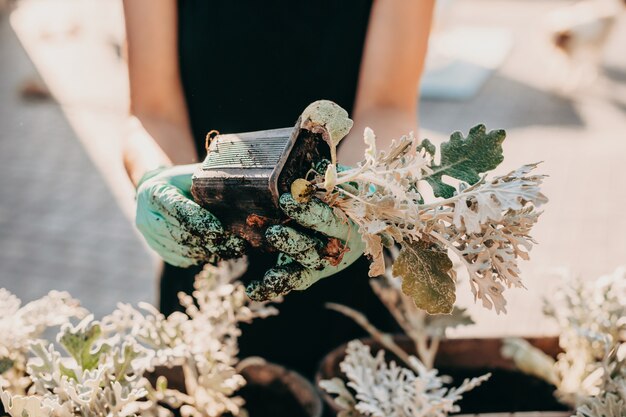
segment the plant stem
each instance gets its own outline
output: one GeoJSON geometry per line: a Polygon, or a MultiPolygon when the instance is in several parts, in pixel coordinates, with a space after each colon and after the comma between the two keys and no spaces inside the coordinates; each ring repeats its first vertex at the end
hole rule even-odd
{"type": "Polygon", "coordinates": [[[410,359],[410,356],[397,345],[390,334],[384,333],[371,324],[365,315],[355,310],[343,305],[334,303],[326,303],[325,306],[330,309],[341,313],[352,319],[369,333],[372,337],[406,364],[410,368],[417,372],[421,372],[414,367],[410,359]]]}
{"type": "Polygon", "coordinates": [[[351,193],[342,188],[336,187],[336,189],[338,192],[343,194],[364,204],[370,205],[374,205],[374,204],[365,200],[364,200],[358,196],[351,193]]]}

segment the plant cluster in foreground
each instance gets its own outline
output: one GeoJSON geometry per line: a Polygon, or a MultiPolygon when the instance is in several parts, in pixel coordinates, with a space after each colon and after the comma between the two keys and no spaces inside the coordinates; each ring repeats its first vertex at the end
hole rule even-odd
{"type": "Polygon", "coordinates": [[[24,311],[47,312],[48,322],[37,321],[41,326],[24,331],[24,319],[17,309],[18,302],[4,293],[0,294],[13,303],[0,303],[3,309],[11,308],[15,313],[0,324],[17,341],[2,351],[9,358],[19,357],[28,346],[32,355],[26,363],[24,375],[17,375],[19,361],[2,359],[0,396],[5,409],[12,417],[129,416],[171,416],[171,409],[178,409],[183,417],[216,417],[227,413],[244,416],[243,400],[234,394],[246,383],[237,370],[237,339],[240,333],[237,323],[276,314],[276,310],[263,304],[250,302],[241,283],[235,281],[245,269],[244,262],[222,263],[219,267],[208,266],[197,276],[192,296],[181,294],[180,299],[186,313],[174,313],[166,317],[149,304],[141,304],[139,310],[122,303],[112,314],[97,322],[90,314],[74,327],[67,321],[71,317],[85,314],[68,295],[58,293],[25,306],[24,311]],[[148,380],[157,367],[181,369],[184,376],[184,386],[171,386],[163,375],[153,385],[148,380]],[[56,340],[64,351],[59,351],[55,345],[41,340],[32,340],[42,326],[63,323],[56,340]],[[22,390],[30,385],[26,396],[22,390]]]}
{"type": "Polygon", "coordinates": [[[47,330],[66,324],[71,318],[82,318],[88,313],[80,306],[79,301],[74,299],[67,292],[52,291],[44,297],[21,306],[21,300],[2,287],[0,294],[0,388],[19,394],[24,394],[27,387],[31,384],[30,379],[26,377],[26,367],[28,352],[31,344],[41,339],[47,330]]]}

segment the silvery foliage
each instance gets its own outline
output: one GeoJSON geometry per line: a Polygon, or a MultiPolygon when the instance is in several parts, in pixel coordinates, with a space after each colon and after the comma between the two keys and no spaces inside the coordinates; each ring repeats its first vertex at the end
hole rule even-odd
{"type": "Polygon", "coordinates": [[[68,355],[63,355],[52,345],[39,340],[30,345],[32,356],[28,362],[28,375],[33,384],[27,397],[8,390],[1,392],[3,406],[12,417],[64,416],[167,416],[172,414],[163,404],[180,409],[182,416],[219,416],[227,412],[237,415],[246,415],[241,408],[243,401],[233,395],[245,382],[235,369],[237,352],[238,322],[275,314],[275,309],[259,303],[248,303],[242,284],[235,281],[245,269],[244,261],[232,261],[216,267],[208,266],[196,278],[193,296],[180,295],[181,302],[188,314],[176,313],[166,317],[147,304],[141,304],[140,310],[124,304],[99,322],[88,316],[75,327],[65,323],[56,339],[68,355]],[[170,387],[163,375],[158,378],[154,388],[146,378],[157,366],[182,367],[185,378],[185,387],[170,387]]]}
{"type": "Polygon", "coordinates": [[[461,411],[455,403],[461,399],[464,393],[471,390],[489,378],[489,374],[477,378],[467,379],[457,388],[445,388],[446,378],[438,375],[437,369],[428,369],[415,356],[410,356],[411,369],[399,366],[393,361],[389,362],[385,361],[385,350],[380,350],[375,356],[370,352],[370,348],[359,341],[355,340],[348,343],[345,359],[340,363],[340,368],[347,378],[347,385],[339,378],[321,381],[320,385],[327,393],[336,395],[335,401],[340,410],[338,417],[445,417],[449,413],[461,411]]]}
{"type": "Polygon", "coordinates": [[[136,414],[138,401],[147,395],[144,382],[143,374],[150,364],[150,352],[143,350],[130,338],[103,338],[99,323],[90,314],[76,326],[65,324],[59,333],[58,341],[65,349],[69,357],[62,356],[55,348],[53,344],[46,345],[42,340],[30,344],[33,357],[29,359],[27,367],[28,375],[33,384],[27,396],[11,394],[7,391],[2,391],[1,398],[6,411],[14,417],[55,416],[63,417],[78,416],[90,417],[103,416],[130,416],[136,414]]]}
{"type": "MultiPolygon", "coordinates": [[[[599,391],[596,395],[585,398],[580,401],[575,417],[626,417],[626,343],[621,343],[621,346],[615,346],[612,350],[608,350],[602,362],[602,381],[599,387],[599,391]]],[[[611,345],[607,342],[607,348],[611,345]]]]}
{"type": "Polygon", "coordinates": [[[242,399],[232,395],[246,383],[236,369],[238,348],[237,339],[240,334],[238,322],[248,322],[255,318],[277,314],[276,309],[263,303],[252,302],[246,297],[243,284],[232,281],[242,275],[246,267],[245,262],[236,260],[222,263],[220,268],[208,266],[196,278],[192,295],[179,294],[180,302],[185,308],[186,314],[175,312],[166,318],[150,305],[141,304],[141,311],[126,305],[120,305],[112,315],[104,319],[105,329],[112,334],[130,334],[143,346],[155,353],[154,365],[182,367],[185,379],[185,394],[175,390],[167,389],[159,396],[160,400],[180,409],[183,416],[219,416],[227,412],[237,415],[241,412],[242,399]]]}
{"type": "Polygon", "coordinates": [[[555,363],[560,382],[558,386],[560,395],[565,399],[575,397],[578,392],[584,395],[594,395],[598,393],[603,368],[602,361],[607,352],[626,341],[626,268],[619,268],[611,274],[592,281],[570,278],[561,287],[554,298],[545,303],[545,313],[557,320],[561,329],[560,344],[564,350],[555,363]]]}
{"type": "Polygon", "coordinates": [[[31,381],[25,377],[27,354],[31,342],[40,339],[46,330],[66,323],[72,318],[81,318],[86,315],[86,311],[79,304],[78,300],[73,299],[67,292],[51,291],[46,296],[22,306],[21,301],[14,295],[5,289],[0,288],[0,387],[22,395],[31,381]]]}
{"type": "MultiPolygon", "coordinates": [[[[623,416],[624,414],[593,414],[590,410],[603,404],[608,407],[626,400],[624,355],[626,355],[626,268],[622,267],[610,274],[593,281],[586,281],[568,276],[553,297],[545,302],[544,312],[558,322],[560,329],[559,343],[563,351],[555,361],[527,343],[516,339],[507,340],[503,349],[503,354],[512,358],[521,370],[542,378],[557,386],[556,395],[560,401],[573,407],[588,403],[582,416],[623,416]]],[[[623,413],[626,407],[622,406],[619,410],[623,413]]]]}
{"type": "MultiPolygon", "coordinates": [[[[377,149],[374,132],[366,127],[363,137],[367,147],[364,159],[355,168],[339,169],[331,162],[323,173],[317,173],[311,181],[319,189],[318,196],[331,205],[338,208],[359,227],[359,231],[366,245],[365,253],[371,257],[370,276],[378,276],[386,270],[383,249],[396,243],[427,242],[455,256],[468,271],[472,291],[475,297],[481,300],[484,307],[506,313],[506,301],[502,294],[506,287],[523,287],[517,259],[528,259],[530,250],[534,242],[530,233],[540,214],[537,208],[548,201],[540,189],[544,176],[531,173],[538,164],[528,164],[504,175],[491,178],[478,174],[481,170],[472,171],[473,180],[471,184],[462,180],[455,186],[441,183],[441,174],[452,170],[461,171],[460,165],[472,163],[466,158],[445,166],[436,166],[434,146],[426,141],[420,142],[411,134],[393,142],[386,151],[377,149]],[[436,183],[435,193],[446,186],[450,196],[424,203],[423,189],[436,183]]],[[[497,153],[504,133],[486,132],[484,125],[471,129],[468,138],[502,135],[485,146],[484,154],[497,153]]],[[[453,134],[448,149],[471,140],[462,140],[458,134],[453,134]]],[[[494,157],[490,169],[500,163],[501,159],[494,157]]],[[[402,277],[404,279],[425,281],[423,277],[402,277]]],[[[449,279],[454,280],[453,270],[449,279]]]]}

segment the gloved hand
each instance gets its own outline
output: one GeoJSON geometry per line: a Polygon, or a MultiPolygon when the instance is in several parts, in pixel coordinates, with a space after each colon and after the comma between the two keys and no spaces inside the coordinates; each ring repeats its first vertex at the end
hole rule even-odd
{"type": "Polygon", "coordinates": [[[280,206],[286,215],[301,225],[323,235],[319,237],[311,236],[287,226],[275,225],[267,229],[265,236],[268,242],[281,252],[277,266],[267,271],[262,280],[251,282],[247,287],[246,292],[251,299],[259,301],[271,299],[286,294],[292,290],[304,290],[319,280],[337,273],[349,266],[362,255],[365,247],[356,225],[346,217],[336,212],[332,208],[316,198],[301,204],[295,201],[290,194],[283,194],[280,198],[280,206]],[[342,252],[341,258],[336,256],[342,252]]]}
{"type": "Polygon", "coordinates": [[[217,218],[193,201],[191,194],[192,175],[199,164],[192,164],[157,169],[146,173],[139,182],[137,189],[136,225],[151,248],[155,250],[165,262],[177,267],[187,267],[220,259],[234,258],[243,254],[245,243],[241,238],[225,231],[217,218]]]}

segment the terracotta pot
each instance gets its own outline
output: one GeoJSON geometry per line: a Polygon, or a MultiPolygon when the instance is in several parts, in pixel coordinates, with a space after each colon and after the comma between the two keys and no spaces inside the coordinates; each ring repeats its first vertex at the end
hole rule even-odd
{"type": "MultiPolygon", "coordinates": [[[[247,383],[237,394],[245,399],[245,407],[251,417],[322,417],[323,404],[318,392],[310,382],[294,371],[288,370],[282,366],[264,361],[258,358],[249,358],[252,360],[243,360],[239,367],[241,375],[245,378],[247,383]]],[[[184,376],[181,367],[170,368],[160,367],[149,378],[153,384],[159,374],[168,377],[168,386],[184,392],[184,376]]]]}
{"type": "MultiPolygon", "coordinates": [[[[459,403],[464,416],[475,415],[487,416],[510,417],[570,417],[571,413],[553,398],[554,387],[541,380],[518,372],[512,361],[501,356],[502,339],[494,338],[484,339],[451,339],[442,341],[435,362],[435,367],[440,370],[440,374],[453,376],[455,386],[460,384],[464,378],[478,376],[488,372],[492,373],[490,380],[465,395],[459,403]]],[[[330,352],[322,361],[316,375],[316,385],[320,380],[335,377],[345,378],[339,368],[339,364],[345,358],[345,344],[330,352]]],[[[530,343],[553,357],[559,353],[558,337],[543,337],[541,338],[526,338],[530,343]]],[[[399,346],[408,353],[415,354],[414,346],[409,338],[403,335],[394,337],[399,346]]],[[[335,415],[339,411],[331,397],[320,389],[321,394],[326,404],[331,411],[329,415],[335,415]]],[[[381,348],[380,344],[371,339],[362,339],[363,344],[371,346],[373,353],[381,348]]],[[[388,360],[399,360],[388,354],[388,360]]]]}

